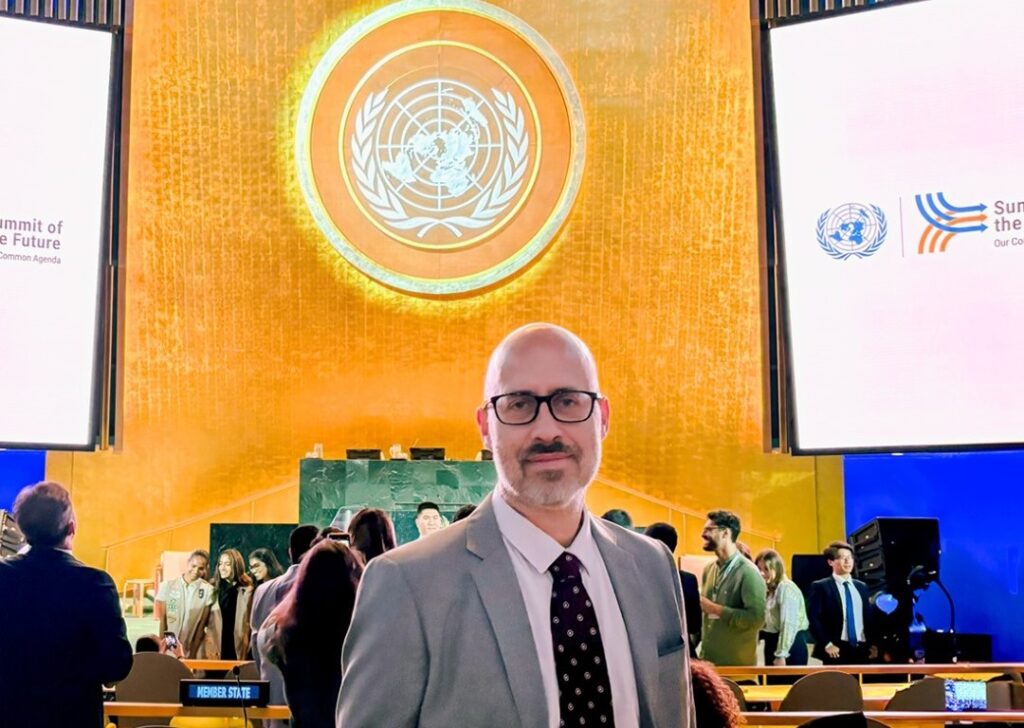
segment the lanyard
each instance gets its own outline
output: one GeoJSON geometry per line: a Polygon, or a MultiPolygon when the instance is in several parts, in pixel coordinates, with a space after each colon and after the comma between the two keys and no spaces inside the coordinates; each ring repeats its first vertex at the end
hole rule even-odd
{"type": "Polygon", "coordinates": [[[711,595],[708,596],[712,601],[716,601],[721,587],[731,572],[738,563],[740,558],[743,558],[741,554],[737,553],[732,558],[726,565],[724,569],[719,568],[716,574],[713,585],[711,595]]]}

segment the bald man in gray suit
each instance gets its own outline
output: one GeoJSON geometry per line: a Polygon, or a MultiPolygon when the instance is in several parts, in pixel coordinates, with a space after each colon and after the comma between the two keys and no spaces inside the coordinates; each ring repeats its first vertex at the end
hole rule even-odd
{"type": "Polygon", "coordinates": [[[341,728],[435,726],[553,728],[562,725],[673,728],[694,727],[683,604],[676,566],[664,545],[592,517],[584,505],[583,494],[597,472],[610,419],[609,403],[600,393],[594,360],[583,341],[563,328],[536,323],[509,334],[492,355],[485,383],[485,402],[476,415],[486,448],[493,450],[499,483],[472,516],[438,533],[374,559],[364,574],[342,660],[343,679],[336,716],[341,728]]]}

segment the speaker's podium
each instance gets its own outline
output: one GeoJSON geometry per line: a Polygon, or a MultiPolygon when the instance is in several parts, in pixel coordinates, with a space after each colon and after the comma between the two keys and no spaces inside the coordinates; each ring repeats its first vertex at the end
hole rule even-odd
{"type": "Polygon", "coordinates": [[[442,514],[450,521],[455,511],[462,505],[479,503],[492,489],[496,481],[496,473],[493,461],[411,460],[374,460],[370,459],[328,460],[309,458],[300,461],[299,522],[325,527],[331,524],[339,510],[345,508],[355,511],[364,507],[379,508],[391,514],[399,543],[406,543],[418,537],[415,522],[416,508],[423,500],[438,503],[442,514]]]}

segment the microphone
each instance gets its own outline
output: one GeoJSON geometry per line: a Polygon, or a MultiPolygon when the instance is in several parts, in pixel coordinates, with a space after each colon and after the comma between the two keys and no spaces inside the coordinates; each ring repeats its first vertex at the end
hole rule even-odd
{"type": "Polygon", "coordinates": [[[236,685],[238,688],[239,699],[243,714],[243,725],[248,726],[247,706],[243,694],[240,677],[241,665],[237,664],[230,669],[230,673],[235,679],[236,685]]]}

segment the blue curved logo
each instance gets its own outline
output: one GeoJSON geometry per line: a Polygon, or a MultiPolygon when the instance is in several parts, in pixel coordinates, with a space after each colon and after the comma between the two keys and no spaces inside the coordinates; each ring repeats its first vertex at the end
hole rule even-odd
{"type": "Polygon", "coordinates": [[[930,193],[916,195],[915,200],[919,212],[927,224],[919,240],[918,254],[944,252],[954,235],[975,232],[983,232],[989,228],[983,223],[988,217],[983,213],[987,208],[983,203],[970,206],[957,206],[948,202],[943,193],[934,194],[930,193]]]}

